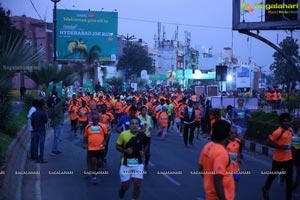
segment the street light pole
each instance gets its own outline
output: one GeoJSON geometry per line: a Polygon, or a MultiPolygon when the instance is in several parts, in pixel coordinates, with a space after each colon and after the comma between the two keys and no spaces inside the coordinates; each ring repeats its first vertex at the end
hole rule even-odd
{"type": "Polygon", "coordinates": [[[56,13],[57,6],[55,5],[61,0],[50,0],[54,3],[53,18],[53,61],[56,62],[57,57],[56,52],[57,48],[56,50],[56,26],[57,22],[56,13]]]}

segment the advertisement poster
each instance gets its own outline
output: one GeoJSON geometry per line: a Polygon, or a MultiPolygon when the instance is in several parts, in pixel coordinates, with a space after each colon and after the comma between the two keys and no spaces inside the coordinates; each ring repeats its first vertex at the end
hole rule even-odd
{"type": "Polygon", "coordinates": [[[57,9],[57,28],[56,30],[57,58],[61,60],[83,60],[85,56],[85,52],[89,52],[90,49],[95,45],[99,46],[101,50],[99,51],[100,56],[99,61],[116,61],[117,53],[117,36],[118,16],[117,12],[84,11],[76,10],[65,10],[57,9]]]}
{"type": "Polygon", "coordinates": [[[237,68],[236,75],[236,87],[239,88],[250,88],[250,69],[247,67],[239,67],[241,68],[237,68]]]}

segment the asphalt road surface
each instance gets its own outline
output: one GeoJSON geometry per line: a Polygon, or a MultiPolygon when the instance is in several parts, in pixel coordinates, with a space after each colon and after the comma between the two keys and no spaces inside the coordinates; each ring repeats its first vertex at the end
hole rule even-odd
{"type": "MultiPolygon", "coordinates": [[[[23,182],[23,199],[28,200],[113,200],[119,199],[118,192],[120,187],[119,168],[120,158],[121,154],[115,149],[115,145],[118,135],[117,133],[112,133],[109,148],[106,165],[101,169],[103,174],[98,176],[98,181],[97,185],[91,185],[89,176],[82,173],[86,168],[86,160],[85,162],[86,151],[82,147],[82,137],[73,137],[70,133],[70,123],[68,120],[64,127],[60,145],[60,149],[63,153],[54,157],[50,155],[53,136],[51,128],[48,133],[45,150],[45,159],[50,163],[42,164],[38,164],[32,161],[28,160],[26,170],[41,172],[37,175],[26,175],[23,182]]],[[[201,149],[208,140],[203,138],[194,141],[194,146],[184,147],[183,138],[176,132],[172,132],[167,134],[165,141],[161,141],[154,133],[152,139],[149,172],[142,181],[140,199],[143,200],[201,200],[205,199],[203,187],[203,181],[200,175],[192,173],[198,169],[198,160],[201,149]]],[[[271,170],[271,159],[260,155],[253,155],[244,152],[245,162],[241,167],[241,171],[247,174],[242,175],[238,184],[237,195],[237,200],[258,200],[262,199],[261,189],[265,182],[268,176],[262,173],[271,170]]],[[[278,177],[273,183],[270,192],[270,196],[272,200],[284,200],[285,186],[278,184],[278,177]]],[[[132,189],[132,184],[130,189],[126,194],[124,199],[131,199],[132,189]]]]}

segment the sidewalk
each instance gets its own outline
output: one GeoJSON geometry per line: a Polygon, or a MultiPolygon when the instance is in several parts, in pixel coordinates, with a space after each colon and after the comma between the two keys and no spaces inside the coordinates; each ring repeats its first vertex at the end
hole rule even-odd
{"type": "Polygon", "coordinates": [[[246,150],[251,153],[255,153],[259,154],[272,158],[274,149],[268,146],[257,143],[253,141],[248,140],[244,140],[245,142],[244,150],[246,150]]]}

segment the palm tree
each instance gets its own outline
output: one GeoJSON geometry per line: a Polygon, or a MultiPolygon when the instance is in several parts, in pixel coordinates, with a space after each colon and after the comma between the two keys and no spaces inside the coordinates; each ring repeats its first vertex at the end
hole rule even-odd
{"type": "Polygon", "coordinates": [[[33,47],[24,45],[24,37],[20,34],[5,34],[1,34],[0,37],[0,120],[0,128],[4,128],[10,113],[11,105],[11,95],[10,97],[9,92],[12,86],[11,83],[11,79],[16,72],[22,70],[22,66],[31,66],[38,62],[43,55],[44,55],[44,51],[40,50],[37,50],[33,47]]]}
{"type": "Polygon", "coordinates": [[[99,59],[99,54],[101,50],[100,46],[96,45],[93,45],[88,52],[85,51],[83,55],[84,55],[86,66],[87,64],[88,72],[90,73],[90,77],[93,78],[94,84],[94,85],[98,82],[98,78],[97,67],[99,59]]]}
{"type": "Polygon", "coordinates": [[[82,62],[78,61],[73,65],[73,69],[77,74],[79,81],[80,86],[83,86],[83,81],[84,75],[87,71],[86,67],[85,66],[82,62]]]}
{"type": "Polygon", "coordinates": [[[27,76],[37,84],[37,86],[45,86],[47,89],[51,82],[57,83],[61,81],[63,81],[64,85],[69,86],[67,85],[72,85],[76,80],[76,73],[74,72],[69,68],[63,66],[60,70],[57,65],[57,64],[54,65],[44,66],[37,70],[28,71],[30,70],[25,71],[26,76],[27,76]]]}

